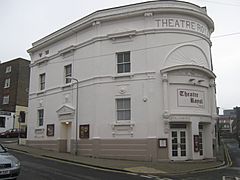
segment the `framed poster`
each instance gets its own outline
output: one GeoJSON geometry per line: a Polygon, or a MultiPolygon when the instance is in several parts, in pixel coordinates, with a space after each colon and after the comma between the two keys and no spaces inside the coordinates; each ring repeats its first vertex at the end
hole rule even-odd
{"type": "Polygon", "coordinates": [[[160,138],[162,139],[158,139],[159,148],[167,148],[167,138],[160,138]]]}
{"type": "Polygon", "coordinates": [[[89,124],[85,124],[87,125],[80,125],[79,138],[84,139],[88,139],[89,137],[89,124]]]}
{"type": "Polygon", "coordinates": [[[47,124],[47,136],[54,136],[54,124],[47,124]]]}
{"type": "Polygon", "coordinates": [[[194,135],[194,152],[199,152],[199,135],[194,135]]]}

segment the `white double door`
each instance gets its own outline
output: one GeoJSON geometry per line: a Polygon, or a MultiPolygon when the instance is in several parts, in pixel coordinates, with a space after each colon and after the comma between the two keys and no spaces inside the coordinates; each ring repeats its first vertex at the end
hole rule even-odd
{"type": "Polygon", "coordinates": [[[187,134],[186,129],[171,129],[171,137],[170,146],[171,150],[170,152],[170,156],[172,160],[186,160],[187,158],[187,134]]]}

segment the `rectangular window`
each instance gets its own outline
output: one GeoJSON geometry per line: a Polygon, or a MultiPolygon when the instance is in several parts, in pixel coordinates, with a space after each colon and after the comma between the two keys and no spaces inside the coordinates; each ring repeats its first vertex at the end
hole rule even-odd
{"type": "Polygon", "coordinates": [[[70,64],[64,67],[65,73],[65,83],[67,84],[71,82],[71,79],[67,78],[68,77],[72,77],[72,65],[70,64]]]}
{"type": "Polygon", "coordinates": [[[44,90],[45,88],[45,73],[41,74],[40,75],[39,77],[40,81],[40,90],[44,90]]]}
{"type": "Polygon", "coordinates": [[[5,104],[9,104],[9,94],[8,96],[4,96],[3,99],[3,104],[2,102],[3,106],[5,104]]]}
{"type": "Polygon", "coordinates": [[[38,112],[38,126],[43,126],[44,116],[44,110],[43,109],[39,109],[38,112]]]}
{"type": "Polygon", "coordinates": [[[117,113],[117,121],[127,120],[131,120],[131,99],[129,98],[124,98],[120,99],[116,99],[117,113]]]}
{"type": "Polygon", "coordinates": [[[0,117],[0,126],[1,128],[5,128],[5,121],[6,121],[5,117],[0,117]]]}
{"type": "Polygon", "coordinates": [[[11,66],[7,66],[6,69],[5,73],[10,73],[11,71],[11,66]]]}
{"type": "Polygon", "coordinates": [[[10,86],[10,78],[9,78],[5,80],[5,83],[4,88],[9,88],[10,86]]]}
{"type": "Polygon", "coordinates": [[[129,73],[131,70],[130,56],[130,52],[129,51],[127,52],[121,52],[116,54],[117,56],[117,73],[129,73]]]}

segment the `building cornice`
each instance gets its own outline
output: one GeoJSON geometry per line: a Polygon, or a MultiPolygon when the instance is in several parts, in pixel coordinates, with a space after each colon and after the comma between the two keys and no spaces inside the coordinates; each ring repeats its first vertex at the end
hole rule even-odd
{"type": "Polygon", "coordinates": [[[214,24],[211,18],[207,14],[205,9],[190,3],[183,2],[177,1],[150,1],[146,2],[113,8],[101,10],[95,12],[89,15],[84,17],[79,20],[72,23],[33,43],[33,47],[28,50],[28,53],[32,53],[42,48],[60,40],[69,36],[77,32],[90,27],[100,24],[105,21],[112,21],[117,19],[121,19],[128,18],[136,16],[144,16],[145,13],[152,13],[153,15],[156,13],[160,14],[162,13],[166,14],[172,13],[190,15],[195,17],[201,20],[206,23],[211,33],[214,28],[214,24]]]}

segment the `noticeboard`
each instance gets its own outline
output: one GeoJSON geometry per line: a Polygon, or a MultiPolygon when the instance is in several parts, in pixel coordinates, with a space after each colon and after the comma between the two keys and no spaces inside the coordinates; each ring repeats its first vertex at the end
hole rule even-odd
{"type": "Polygon", "coordinates": [[[88,139],[89,137],[89,124],[85,124],[87,125],[80,125],[79,136],[79,138],[84,139],[88,139]]]}

